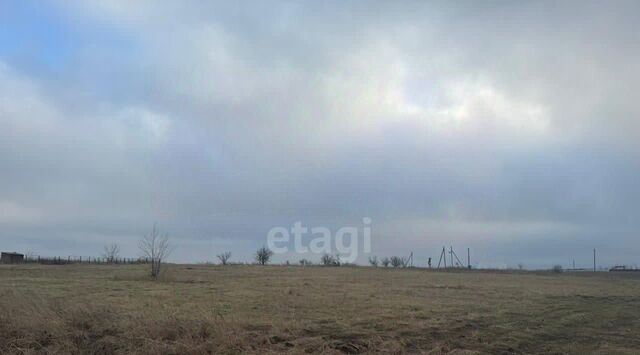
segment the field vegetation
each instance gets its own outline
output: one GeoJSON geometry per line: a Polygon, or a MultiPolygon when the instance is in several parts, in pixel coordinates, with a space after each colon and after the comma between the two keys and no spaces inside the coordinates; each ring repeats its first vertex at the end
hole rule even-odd
{"type": "Polygon", "coordinates": [[[527,354],[637,354],[640,350],[640,278],[634,273],[555,273],[457,271],[442,272],[408,268],[359,267],[206,265],[165,265],[159,280],[152,280],[147,265],[1,265],[0,270],[0,354],[106,354],[321,353],[527,354]]]}

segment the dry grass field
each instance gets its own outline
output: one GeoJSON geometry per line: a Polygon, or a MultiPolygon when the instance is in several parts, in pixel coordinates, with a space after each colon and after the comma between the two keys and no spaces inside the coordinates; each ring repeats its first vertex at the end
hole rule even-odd
{"type": "Polygon", "coordinates": [[[145,266],[102,266],[80,265],[58,266],[16,266],[0,265],[0,353],[117,354],[298,353],[390,353],[459,354],[636,354],[640,353],[640,275],[607,273],[579,274],[472,272],[439,272],[414,269],[228,266],[202,266],[172,265],[163,281],[149,281],[145,266]]]}

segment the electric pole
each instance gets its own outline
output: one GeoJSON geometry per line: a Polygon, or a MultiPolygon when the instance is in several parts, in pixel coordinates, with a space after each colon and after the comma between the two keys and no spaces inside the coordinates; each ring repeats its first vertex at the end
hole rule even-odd
{"type": "Polygon", "coordinates": [[[454,267],[455,267],[455,263],[453,261],[453,249],[451,245],[450,248],[450,256],[451,266],[454,267]]]}
{"type": "Polygon", "coordinates": [[[446,270],[447,266],[446,251],[444,245],[443,248],[442,254],[444,258],[444,267],[446,270]]]}

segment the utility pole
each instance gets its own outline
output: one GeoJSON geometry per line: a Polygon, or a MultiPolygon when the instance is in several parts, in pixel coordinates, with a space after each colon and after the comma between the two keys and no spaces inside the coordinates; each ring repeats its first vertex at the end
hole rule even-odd
{"type": "Polygon", "coordinates": [[[444,258],[444,267],[446,270],[447,266],[447,254],[446,249],[445,251],[443,246],[442,248],[442,255],[444,258]]]}
{"type": "Polygon", "coordinates": [[[470,248],[468,248],[468,267],[469,271],[471,269],[470,258],[470,248]]]}
{"type": "Polygon", "coordinates": [[[444,267],[446,270],[447,266],[446,251],[444,245],[443,248],[442,254],[444,258],[444,267]]]}
{"type": "Polygon", "coordinates": [[[450,248],[450,256],[451,266],[454,267],[455,267],[455,263],[453,261],[453,249],[451,245],[450,248]]]}
{"type": "Polygon", "coordinates": [[[441,252],[440,257],[437,268],[439,269],[443,260],[444,260],[444,268],[446,268],[446,254],[445,247],[443,247],[441,252]]]}
{"type": "Polygon", "coordinates": [[[596,249],[593,249],[593,271],[596,272],[596,249]]]}

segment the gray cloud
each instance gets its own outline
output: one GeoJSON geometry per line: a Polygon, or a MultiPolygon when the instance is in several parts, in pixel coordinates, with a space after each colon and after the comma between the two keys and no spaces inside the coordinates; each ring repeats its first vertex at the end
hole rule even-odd
{"type": "Polygon", "coordinates": [[[640,247],[634,233],[638,226],[638,107],[634,97],[640,78],[634,2],[609,5],[597,2],[474,3],[300,3],[164,3],[137,2],[51,3],[49,16],[59,19],[74,36],[55,40],[64,42],[64,60],[50,64],[44,48],[27,63],[10,51],[0,52],[0,237],[8,249],[30,249],[40,253],[98,253],[102,245],[117,239],[135,256],[135,241],[154,221],[170,232],[177,247],[175,260],[206,260],[225,248],[246,259],[263,242],[270,227],[298,222],[333,227],[358,224],[365,215],[374,218],[374,254],[415,252],[418,257],[436,256],[443,243],[472,248],[483,265],[526,263],[540,267],[577,258],[575,250],[601,248],[604,262],[634,263],[640,247]]]}

